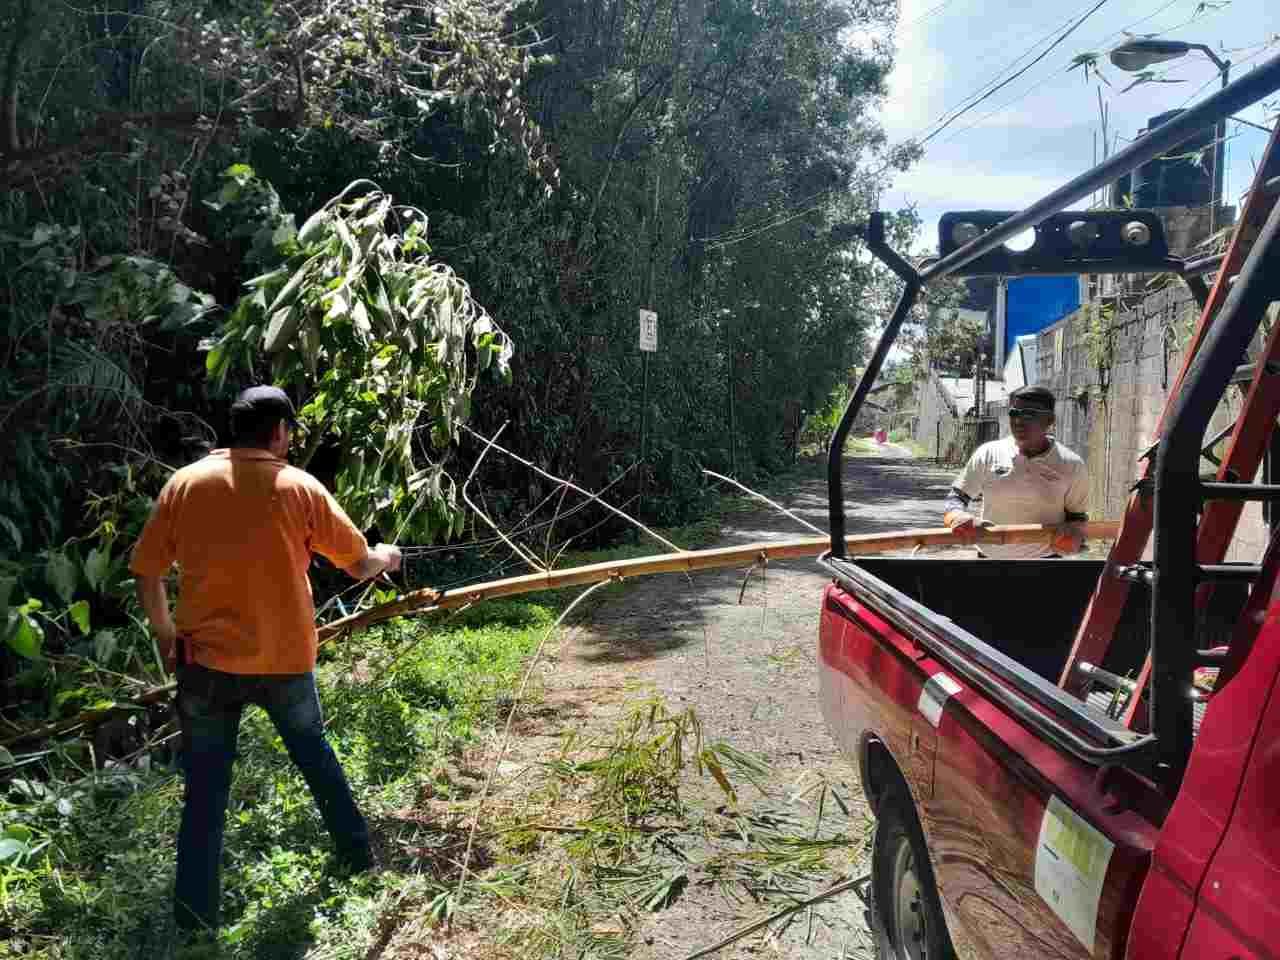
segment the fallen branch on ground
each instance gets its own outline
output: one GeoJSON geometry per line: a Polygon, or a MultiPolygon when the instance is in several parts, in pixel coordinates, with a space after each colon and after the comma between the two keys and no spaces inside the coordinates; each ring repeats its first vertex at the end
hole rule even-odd
{"type": "Polygon", "coordinates": [[[525,670],[506,719],[498,751],[492,763],[474,811],[463,858],[461,862],[458,883],[455,895],[460,901],[468,874],[471,855],[481,813],[506,751],[514,718],[520,707],[525,691],[548,640],[578,606],[592,593],[605,585],[602,581],[591,586],[572,601],[545,633],[534,652],[525,670]]]}
{"type": "Polygon", "coordinates": [[[744,927],[717,943],[684,956],[681,960],[696,960],[714,953],[779,920],[850,890],[857,892],[857,887],[869,880],[869,874],[836,885],[818,894],[790,905],[764,919],[744,927]]]}

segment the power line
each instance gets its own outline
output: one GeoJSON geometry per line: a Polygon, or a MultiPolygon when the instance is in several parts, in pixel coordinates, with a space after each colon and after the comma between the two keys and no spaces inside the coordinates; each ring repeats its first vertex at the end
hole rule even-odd
{"type": "MultiPolygon", "coordinates": [[[[1092,44],[1095,48],[1101,48],[1110,44],[1112,40],[1122,36],[1131,35],[1133,29],[1153,19],[1184,0],[1166,0],[1168,1],[1151,13],[1099,39],[1096,43],[1092,44]]],[[[1028,55],[1039,46],[1050,38],[1055,31],[1062,29],[1078,15],[1073,14],[1056,26],[1047,34],[995,74],[990,80],[978,87],[976,91],[960,103],[965,103],[982,93],[998,78],[1008,69],[1019,62],[1022,58],[1028,55]]],[[[1204,16],[1197,14],[1175,27],[1168,28],[1145,36],[1157,36],[1185,26],[1189,23],[1217,13],[1222,8],[1216,8],[1204,16]]],[[[1051,74],[1033,85],[1005,106],[1016,102],[1037,89],[1054,75],[1051,74]]],[[[930,127],[941,122],[954,108],[949,108],[943,115],[933,122],[930,127]]],[[[975,124],[964,128],[961,132],[973,128],[975,124]]],[[[994,114],[985,114],[983,120],[994,114]]],[[[998,113],[1003,106],[994,112],[998,113]]],[[[982,100],[978,99],[973,105],[982,100]]],[[[948,142],[955,138],[951,137],[948,142]]]]}
{"type": "MultiPolygon", "coordinates": [[[[952,142],[965,133],[979,126],[987,120],[1026,98],[1059,75],[1058,70],[1045,76],[1011,99],[1004,102],[992,111],[984,114],[972,123],[954,132],[945,142],[952,142]]],[[[1130,29],[1144,23],[1168,9],[1173,4],[1167,3],[1157,11],[1105,37],[1098,43],[1092,46],[1100,48],[1106,46],[1112,39],[1128,33],[1130,29]]],[[[1170,67],[1156,74],[1157,79],[1170,73],[1176,67],[1170,67]]],[[[1185,21],[1177,27],[1155,33],[1151,36],[1158,36],[1186,25],[1185,21]]],[[[1114,94],[1107,103],[1112,104],[1120,94],[1114,94]]],[[[1066,64],[1063,69],[1069,69],[1072,64],[1066,64]]],[[[1215,9],[1206,16],[1219,12],[1215,9]]]]}
{"type": "Polygon", "coordinates": [[[939,13],[954,2],[954,0],[944,0],[930,9],[919,15],[907,23],[899,25],[897,29],[899,33],[909,30],[918,24],[934,15],[939,13]]]}
{"type": "Polygon", "coordinates": [[[951,117],[920,141],[921,147],[937,136],[957,119],[970,111],[1038,64],[1082,25],[1094,13],[1106,4],[1109,0],[1099,0],[1096,4],[1054,40],[1053,43],[1028,64],[951,117]]]}
{"type": "MultiPolygon", "coordinates": [[[[942,123],[954,112],[962,110],[998,82],[1009,70],[1014,68],[1026,57],[1030,56],[1043,44],[1050,41],[1055,34],[1067,27],[1079,13],[1072,13],[1058,22],[1028,47],[1011,60],[1007,62],[985,80],[975,89],[951,106],[947,107],[939,116],[924,126],[912,139],[919,141],[925,132],[942,123]]],[[[1036,31],[1030,31],[1020,36],[1018,42],[1031,35],[1036,31]]],[[[937,75],[936,71],[924,79],[930,80],[937,75]]]]}
{"type": "MultiPolygon", "coordinates": [[[[924,129],[936,128],[926,136],[911,138],[923,145],[961,116],[1024,74],[1038,63],[1108,1],[1099,0],[1095,4],[1062,20],[1001,69],[958,105],[949,109],[924,129]],[[1002,75],[1047,42],[1051,44],[1027,65],[1002,81],[997,82],[1002,75]]],[[[729,246],[749,240],[794,221],[817,210],[833,190],[829,189],[820,192],[783,211],[765,217],[754,225],[699,239],[710,248],[729,246]]],[[[954,0],[944,0],[908,23],[910,26],[946,7],[954,0]]],[[[1167,9],[1167,5],[1156,12],[1167,9]]]]}

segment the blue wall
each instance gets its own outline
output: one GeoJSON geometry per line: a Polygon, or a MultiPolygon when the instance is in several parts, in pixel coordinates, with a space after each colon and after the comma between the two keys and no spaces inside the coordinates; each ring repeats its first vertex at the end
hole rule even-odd
{"type": "Polygon", "coordinates": [[[1004,355],[1008,356],[1017,337],[1039,332],[1080,307],[1078,278],[1074,276],[1010,277],[1007,282],[1006,317],[1004,355]]]}

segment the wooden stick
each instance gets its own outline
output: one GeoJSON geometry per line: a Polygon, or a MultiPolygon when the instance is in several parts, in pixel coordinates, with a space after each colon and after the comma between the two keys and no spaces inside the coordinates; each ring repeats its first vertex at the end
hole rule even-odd
{"type": "MultiPolygon", "coordinates": [[[[620,560],[503,579],[445,592],[424,588],[387,603],[324,625],[317,631],[322,642],[341,633],[412,613],[451,608],[460,604],[603,581],[665,573],[688,573],[700,570],[751,565],[763,559],[769,561],[816,557],[830,546],[826,537],[758,542],[735,546],[620,560]]],[[[927,528],[880,534],[847,536],[846,548],[853,557],[925,546],[955,546],[960,543],[947,528],[927,528]]],[[[1007,525],[977,528],[977,544],[1016,544],[1045,543],[1053,534],[1054,528],[1040,525],[1007,525]]],[[[1085,539],[1103,539],[1115,536],[1119,523],[1112,521],[1094,521],[1083,524],[1085,539]]]]}
{"type": "MultiPolygon", "coordinates": [[[[830,546],[829,538],[810,538],[760,542],[728,547],[628,559],[491,581],[452,591],[418,590],[392,601],[319,627],[318,636],[322,643],[342,635],[399,616],[448,609],[496,598],[638,576],[746,566],[763,561],[816,557],[830,546]]],[[[945,527],[846,537],[846,548],[851,556],[861,556],[925,546],[955,546],[960,542],[945,527]]],[[[0,740],[0,747],[56,735],[102,721],[114,713],[163,700],[176,687],[172,683],[151,689],[116,707],[92,710],[0,740]]],[[[1012,544],[1045,543],[1055,528],[1037,525],[1010,525],[977,528],[977,544],[1012,544]]],[[[1118,521],[1091,521],[1083,524],[1085,539],[1108,539],[1117,536],[1118,521]]]]}

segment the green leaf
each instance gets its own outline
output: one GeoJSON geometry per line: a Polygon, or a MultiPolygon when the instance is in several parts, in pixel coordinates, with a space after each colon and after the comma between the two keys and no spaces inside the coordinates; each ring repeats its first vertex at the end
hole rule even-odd
{"type": "Polygon", "coordinates": [[[20,531],[16,524],[6,516],[0,515],[0,528],[5,530],[14,543],[16,550],[21,551],[23,543],[20,531]]]}
{"type": "Polygon", "coordinates": [[[255,169],[246,163],[235,163],[230,166],[224,171],[223,176],[233,178],[239,180],[246,180],[255,176],[255,169]]]}
{"type": "Polygon", "coordinates": [[[84,571],[86,579],[92,589],[98,592],[103,587],[103,582],[110,565],[110,548],[101,548],[95,547],[90,550],[84,566],[84,571]]]}
{"type": "Polygon", "coordinates": [[[68,609],[68,613],[79,629],[82,636],[88,636],[90,629],[90,606],[88,601],[81,600],[72,604],[68,609]]]}
{"type": "Polygon", "coordinates": [[[298,232],[297,239],[300,244],[306,244],[318,238],[321,230],[327,224],[331,217],[330,210],[322,208],[306,220],[298,232]]]}
{"type": "Polygon", "coordinates": [[[216,376],[224,369],[224,346],[220,344],[211,349],[206,357],[206,373],[211,376],[216,376]]]}
{"type": "Polygon", "coordinates": [[[83,696],[87,692],[87,688],[82,687],[80,688],[63,690],[56,694],[53,701],[54,712],[56,713],[69,702],[83,696]]]}
{"type": "Polygon", "coordinates": [[[63,603],[70,603],[75,592],[78,579],[75,563],[65,553],[56,552],[50,554],[46,567],[46,579],[48,583],[56,592],[63,603]]]}
{"type": "Polygon", "coordinates": [[[277,247],[283,247],[297,236],[297,231],[291,217],[279,224],[271,235],[271,241],[277,247]]]}
{"type": "Polygon", "coordinates": [[[279,351],[291,340],[297,330],[302,317],[302,310],[291,306],[277,311],[272,315],[270,323],[264,337],[264,350],[269,354],[279,351]]]}
{"type": "Polygon", "coordinates": [[[118,637],[114,631],[104,629],[97,632],[94,637],[94,654],[95,660],[104,665],[110,662],[118,647],[118,637]]]}
{"type": "Polygon", "coordinates": [[[0,839],[0,863],[17,859],[24,855],[29,851],[29,847],[24,843],[14,838],[8,837],[4,837],[0,839]]]}
{"type": "Polygon", "coordinates": [[[7,766],[15,763],[15,759],[11,752],[7,748],[0,746],[0,766],[7,766]]]}
{"type": "Polygon", "coordinates": [[[31,616],[11,613],[10,630],[6,638],[7,643],[16,653],[28,659],[36,659],[40,656],[43,640],[43,631],[39,624],[31,616]],[[16,615],[16,625],[12,622],[16,615]]]}

